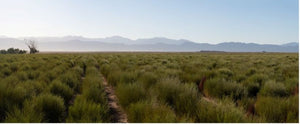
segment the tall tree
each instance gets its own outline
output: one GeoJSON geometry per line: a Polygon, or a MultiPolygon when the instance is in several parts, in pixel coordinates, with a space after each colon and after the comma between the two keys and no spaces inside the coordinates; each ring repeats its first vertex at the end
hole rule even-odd
{"type": "Polygon", "coordinates": [[[25,40],[26,45],[27,45],[30,50],[30,54],[33,54],[39,52],[37,49],[37,44],[35,40],[25,40]]]}

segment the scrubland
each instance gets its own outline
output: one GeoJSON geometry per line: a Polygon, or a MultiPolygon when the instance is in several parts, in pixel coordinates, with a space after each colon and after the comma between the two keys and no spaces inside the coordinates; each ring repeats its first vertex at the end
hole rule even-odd
{"type": "Polygon", "coordinates": [[[129,122],[298,122],[299,114],[298,102],[299,98],[298,92],[299,82],[298,72],[299,64],[297,53],[81,53],[67,54],[0,55],[0,122],[112,122],[113,114],[108,105],[108,100],[102,82],[104,77],[113,88],[118,99],[118,103],[127,115],[129,122]]]}

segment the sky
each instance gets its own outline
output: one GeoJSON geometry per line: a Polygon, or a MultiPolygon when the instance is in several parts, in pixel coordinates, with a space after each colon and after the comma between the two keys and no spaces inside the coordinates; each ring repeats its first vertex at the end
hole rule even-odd
{"type": "Polygon", "coordinates": [[[0,0],[0,36],[15,37],[27,37],[32,36],[36,37],[51,36],[81,36],[93,38],[101,38],[115,36],[120,36],[132,39],[159,37],[164,37],[174,39],[185,39],[201,43],[239,42],[267,44],[281,44],[289,42],[298,42],[299,28],[298,0],[0,0]]]}

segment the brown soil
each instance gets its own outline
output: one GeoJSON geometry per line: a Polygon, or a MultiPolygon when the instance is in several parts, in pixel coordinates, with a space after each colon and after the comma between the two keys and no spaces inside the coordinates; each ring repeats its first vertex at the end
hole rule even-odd
{"type": "Polygon", "coordinates": [[[107,81],[103,76],[103,86],[104,84],[106,94],[108,99],[108,103],[110,110],[111,114],[113,115],[112,117],[112,121],[118,123],[128,123],[128,121],[127,116],[123,109],[119,106],[118,101],[118,99],[116,95],[115,94],[114,90],[112,86],[108,85],[107,81]]]}

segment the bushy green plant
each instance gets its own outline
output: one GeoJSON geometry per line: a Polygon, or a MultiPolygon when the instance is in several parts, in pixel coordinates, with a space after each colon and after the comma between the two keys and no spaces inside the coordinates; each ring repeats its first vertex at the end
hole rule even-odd
{"type": "Polygon", "coordinates": [[[28,79],[27,74],[27,73],[23,71],[20,71],[16,73],[17,76],[20,81],[26,81],[28,79]]]}
{"type": "Polygon", "coordinates": [[[9,111],[5,120],[6,123],[41,123],[43,118],[43,113],[38,113],[40,112],[35,111],[34,105],[35,104],[30,101],[26,100],[24,103],[24,107],[21,109],[18,108],[20,107],[13,107],[11,111],[9,111]]]}
{"type": "Polygon", "coordinates": [[[226,68],[222,68],[218,69],[218,74],[223,77],[227,79],[228,79],[234,75],[234,74],[230,69],[226,68]]]}
{"type": "Polygon", "coordinates": [[[256,97],[258,92],[259,92],[259,91],[261,87],[260,88],[259,83],[253,82],[247,82],[243,84],[245,85],[243,86],[245,86],[247,91],[247,95],[250,97],[256,97]]]}
{"type": "Polygon", "coordinates": [[[283,97],[288,95],[287,91],[285,87],[282,83],[277,83],[273,81],[269,81],[267,82],[266,82],[261,91],[260,94],[264,96],[276,96],[283,97]]]}
{"type": "Polygon", "coordinates": [[[260,86],[262,86],[268,78],[266,75],[260,74],[255,74],[251,76],[247,79],[248,82],[259,83],[260,86]]]}
{"type": "Polygon", "coordinates": [[[7,94],[8,91],[6,90],[7,88],[7,83],[3,82],[2,83],[0,79],[0,121],[4,119],[6,112],[8,107],[6,106],[8,105],[7,102],[7,96],[8,92],[7,94]]]}
{"type": "Polygon", "coordinates": [[[209,80],[205,83],[204,87],[205,93],[206,91],[209,96],[217,97],[221,98],[225,96],[231,96],[234,100],[239,99],[243,96],[245,95],[244,87],[240,84],[234,83],[236,82],[227,81],[223,79],[220,79],[216,78],[214,79],[209,80]]]}
{"type": "Polygon", "coordinates": [[[3,120],[7,113],[9,109],[12,109],[14,107],[21,107],[24,100],[26,99],[27,95],[26,89],[24,89],[20,87],[19,86],[15,88],[9,87],[7,83],[1,82],[0,83],[0,120],[3,120]]]}
{"type": "Polygon", "coordinates": [[[120,75],[120,82],[123,83],[132,83],[136,81],[137,77],[137,73],[135,72],[131,72],[133,71],[130,72],[122,73],[122,75],[120,75]]]}
{"type": "Polygon", "coordinates": [[[36,81],[28,80],[25,82],[23,82],[29,85],[32,85],[33,86],[33,90],[35,94],[39,94],[45,91],[46,87],[48,87],[48,84],[46,82],[40,81],[36,81]]]}
{"type": "Polygon", "coordinates": [[[99,82],[94,82],[99,84],[92,84],[88,86],[90,87],[85,88],[82,94],[83,94],[84,97],[88,100],[90,100],[96,103],[106,104],[105,94],[104,89],[100,86],[99,82]]]}
{"type": "Polygon", "coordinates": [[[114,71],[111,73],[107,74],[108,76],[107,75],[107,80],[109,83],[110,84],[114,86],[118,86],[117,85],[120,81],[120,77],[122,74],[122,72],[120,71],[114,71]]]}
{"type": "Polygon", "coordinates": [[[102,82],[102,80],[100,76],[102,75],[93,76],[91,75],[86,75],[86,76],[83,81],[82,85],[82,89],[85,89],[91,87],[92,84],[93,86],[97,85],[97,86],[102,88],[102,84],[101,86],[102,82]]]}
{"type": "Polygon", "coordinates": [[[9,103],[8,102],[9,106],[11,106],[16,105],[21,106],[23,102],[26,98],[27,94],[26,96],[27,92],[26,89],[25,89],[21,87],[17,87],[13,88],[9,88],[12,90],[8,90],[8,94],[7,95],[9,96],[7,96],[9,103]]]}
{"type": "Polygon", "coordinates": [[[54,79],[58,77],[57,76],[58,74],[54,71],[53,70],[48,72],[47,72],[41,75],[42,79],[43,78],[43,81],[50,82],[54,80],[54,79]],[[43,77],[42,77],[42,76],[43,76],[43,77]]]}
{"type": "Polygon", "coordinates": [[[157,80],[158,82],[158,76],[155,74],[150,72],[146,72],[144,73],[140,76],[139,77],[137,80],[139,82],[144,84],[146,88],[148,88],[153,85],[156,84],[157,80]]]}
{"type": "Polygon", "coordinates": [[[198,105],[196,115],[197,117],[196,122],[216,123],[238,123],[249,122],[246,117],[244,113],[241,109],[235,107],[234,103],[226,101],[223,101],[223,103],[213,104],[208,102],[204,100],[202,100],[198,105]]]}
{"type": "Polygon", "coordinates": [[[6,67],[6,68],[1,69],[1,71],[4,76],[8,76],[12,73],[10,69],[6,67]]]}
{"type": "Polygon", "coordinates": [[[57,95],[63,98],[66,105],[69,101],[70,101],[73,95],[73,91],[72,90],[68,85],[64,84],[59,81],[56,81],[52,82],[50,86],[49,85],[50,91],[52,94],[57,95]]]}
{"type": "Polygon", "coordinates": [[[141,100],[146,99],[147,93],[143,86],[139,83],[133,83],[129,84],[119,84],[116,89],[115,91],[120,103],[123,107],[126,107],[133,103],[137,102],[141,100]]]}
{"type": "Polygon", "coordinates": [[[298,109],[299,111],[298,104],[299,104],[298,101],[299,100],[298,96],[288,98],[272,97],[269,96],[265,97],[259,97],[256,104],[256,112],[258,115],[266,118],[268,122],[282,122],[298,122],[298,115],[299,117],[298,109]]]}
{"type": "Polygon", "coordinates": [[[97,68],[93,67],[87,67],[86,71],[86,75],[95,76],[99,76],[100,75],[97,68]]]}
{"type": "Polygon", "coordinates": [[[178,114],[182,115],[186,114],[187,115],[193,115],[194,112],[197,105],[197,103],[200,99],[198,92],[194,84],[181,84],[179,80],[175,78],[166,78],[161,80],[156,84],[155,89],[156,93],[158,94],[157,96],[160,101],[164,102],[173,107],[178,114]]]}
{"type": "Polygon", "coordinates": [[[128,111],[128,118],[129,122],[137,123],[172,123],[176,122],[176,116],[172,109],[166,105],[162,105],[157,103],[153,103],[144,101],[139,101],[141,102],[134,103],[129,106],[128,111]]]}
{"type": "Polygon", "coordinates": [[[40,73],[39,71],[27,71],[27,75],[28,79],[33,80],[37,79],[39,77],[40,73]]]}
{"type": "Polygon", "coordinates": [[[9,68],[11,68],[9,69],[13,72],[17,72],[18,68],[18,64],[16,63],[11,63],[9,68]]]}
{"type": "Polygon", "coordinates": [[[299,123],[299,95],[297,94],[298,95],[291,96],[288,98],[286,102],[287,102],[286,104],[287,108],[286,108],[288,112],[287,115],[286,122],[291,123],[299,123]]]}
{"type": "Polygon", "coordinates": [[[74,123],[74,122],[78,123],[82,122],[87,123],[91,122],[95,123],[108,122],[110,118],[109,119],[108,110],[107,106],[102,106],[101,104],[97,104],[93,102],[89,101],[86,101],[83,97],[77,96],[77,97],[75,100],[75,101],[74,105],[70,106],[69,110],[69,114],[66,120],[66,122],[70,123],[74,123]]]}
{"type": "Polygon", "coordinates": [[[284,84],[286,88],[288,93],[291,94],[295,94],[295,92],[298,93],[299,92],[297,88],[298,86],[299,88],[299,81],[298,77],[294,77],[296,78],[291,78],[286,80],[284,83],[284,84]]]}
{"type": "Polygon", "coordinates": [[[83,76],[84,74],[84,73],[83,69],[79,66],[76,66],[72,68],[72,71],[76,73],[78,75],[79,75],[83,76]]]}
{"type": "Polygon", "coordinates": [[[177,114],[178,113],[180,115],[194,116],[194,114],[196,110],[197,103],[200,99],[200,97],[196,88],[195,85],[191,84],[186,84],[182,86],[183,91],[181,91],[181,92],[177,98],[175,103],[175,107],[174,108],[177,114]]]}
{"type": "Polygon", "coordinates": [[[42,94],[38,96],[37,97],[34,102],[35,105],[34,108],[37,112],[43,113],[43,122],[61,122],[64,116],[65,112],[64,100],[61,97],[50,94],[42,94]]]}
{"type": "Polygon", "coordinates": [[[75,73],[69,72],[65,74],[60,77],[61,82],[66,84],[71,88],[77,91],[79,90],[80,80],[80,75],[76,75],[75,73]]]}
{"type": "Polygon", "coordinates": [[[246,75],[246,76],[250,76],[256,73],[256,69],[255,68],[251,68],[247,70],[246,75]]]}
{"type": "Polygon", "coordinates": [[[108,75],[110,71],[110,65],[106,63],[109,63],[107,62],[109,61],[105,62],[102,64],[101,63],[100,69],[101,73],[106,77],[108,77],[108,75]]]}

